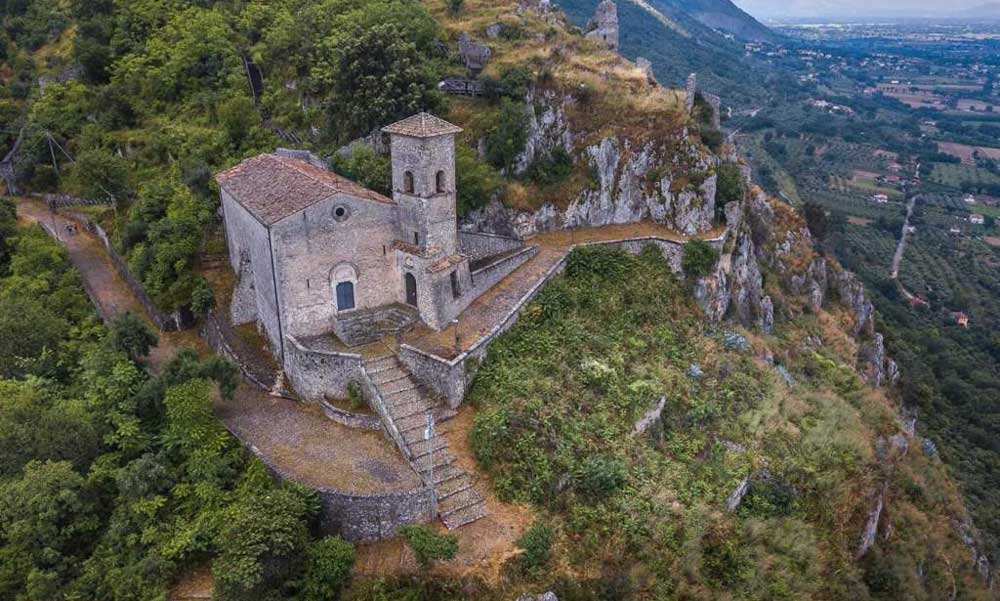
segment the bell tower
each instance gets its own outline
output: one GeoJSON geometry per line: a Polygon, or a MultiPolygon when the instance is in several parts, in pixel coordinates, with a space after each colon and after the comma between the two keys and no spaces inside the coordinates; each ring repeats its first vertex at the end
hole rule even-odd
{"type": "Polygon", "coordinates": [[[423,112],[386,127],[381,131],[390,134],[393,197],[399,207],[399,239],[426,251],[439,251],[450,257],[458,251],[455,164],[455,135],[462,129],[428,113],[423,112]]]}

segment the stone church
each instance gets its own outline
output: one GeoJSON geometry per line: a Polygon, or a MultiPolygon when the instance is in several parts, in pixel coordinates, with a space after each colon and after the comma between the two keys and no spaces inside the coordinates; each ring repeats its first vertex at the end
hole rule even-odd
{"type": "Polygon", "coordinates": [[[382,129],[390,138],[392,176],[391,199],[327,170],[321,162],[301,151],[282,151],[250,158],[215,177],[219,185],[231,264],[238,277],[230,309],[235,324],[257,322],[281,359],[288,336],[299,338],[333,334],[348,346],[374,341],[394,329],[419,320],[434,330],[442,330],[497,278],[474,282],[474,252],[462,252],[457,229],[455,154],[455,137],[462,129],[430,114],[420,113],[382,129]]]}

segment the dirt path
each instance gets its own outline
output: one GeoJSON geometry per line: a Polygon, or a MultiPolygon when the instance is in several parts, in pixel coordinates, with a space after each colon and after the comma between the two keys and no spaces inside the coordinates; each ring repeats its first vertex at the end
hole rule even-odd
{"type": "MultiPolygon", "coordinates": [[[[102,243],[94,236],[80,227],[72,235],[66,227],[80,224],[59,214],[52,214],[40,200],[17,198],[17,215],[23,222],[39,224],[57,239],[67,250],[69,258],[80,273],[89,296],[102,319],[108,322],[121,313],[131,312],[143,318],[155,330],[155,326],[118,272],[109,258],[102,243]]],[[[203,354],[208,350],[195,332],[158,332],[159,342],[148,359],[155,372],[182,347],[194,348],[203,354]]]]}
{"type": "Polygon", "coordinates": [[[915,196],[910,198],[908,203],[906,216],[902,227],[901,236],[892,260],[890,279],[897,279],[900,266],[904,253],[907,240],[909,233],[909,222],[916,202],[919,196],[915,196]]]}

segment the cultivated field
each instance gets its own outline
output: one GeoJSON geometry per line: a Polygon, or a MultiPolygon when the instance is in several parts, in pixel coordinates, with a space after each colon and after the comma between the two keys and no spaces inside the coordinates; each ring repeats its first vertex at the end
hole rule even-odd
{"type": "Polygon", "coordinates": [[[945,153],[959,158],[964,164],[975,165],[974,153],[978,151],[982,155],[994,159],[1000,159],[1000,148],[993,148],[978,146],[973,146],[962,144],[947,142],[938,142],[938,146],[939,152],[945,153]]]}

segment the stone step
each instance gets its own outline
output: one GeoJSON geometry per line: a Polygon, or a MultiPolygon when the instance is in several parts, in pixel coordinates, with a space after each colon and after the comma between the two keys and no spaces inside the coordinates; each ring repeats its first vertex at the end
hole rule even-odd
{"type": "MultiPolygon", "coordinates": [[[[452,465],[455,461],[455,457],[445,450],[444,451],[422,456],[412,461],[413,465],[421,474],[428,475],[432,470],[436,471],[452,465]]],[[[435,473],[434,477],[436,480],[437,476],[435,473]]]]}
{"type": "Polygon", "coordinates": [[[435,436],[426,440],[419,440],[413,443],[408,443],[412,459],[418,459],[425,456],[433,454],[439,454],[444,451],[447,451],[448,447],[447,441],[443,437],[435,436]]]}
{"type": "MultiPolygon", "coordinates": [[[[409,445],[414,445],[424,440],[424,438],[426,427],[426,411],[423,417],[424,417],[424,423],[423,427],[413,428],[404,432],[400,431],[405,442],[409,445]]],[[[397,428],[399,427],[397,422],[397,428]]]]}
{"type": "Polygon", "coordinates": [[[442,483],[435,485],[435,490],[439,503],[447,499],[472,487],[472,481],[466,474],[462,474],[444,481],[442,483]]]}
{"type": "Polygon", "coordinates": [[[386,395],[380,391],[380,395],[382,395],[383,400],[387,405],[391,405],[412,402],[418,400],[426,400],[420,387],[386,395]]]}
{"type": "Polygon", "coordinates": [[[445,499],[438,499],[438,507],[439,515],[444,516],[457,512],[464,508],[484,501],[482,495],[476,490],[470,486],[460,492],[452,495],[445,499]]]}
{"type": "Polygon", "coordinates": [[[394,419],[396,426],[400,433],[405,435],[410,432],[418,431],[422,432],[427,427],[427,421],[425,413],[420,415],[416,415],[401,419],[394,419]]]}
{"type": "Polygon", "coordinates": [[[446,515],[441,515],[440,519],[450,531],[460,527],[479,520],[487,515],[486,507],[484,501],[479,501],[481,502],[469,505],[446,515]]]}
{"type": "Polygon", "coordinates": [[[406,391],[416,389],[417,385],[414,381],[407,376],[405,378],[393,381],[382,385],[375,384],[384,400],[388,400],[389,397],[406,391]]]}
{"type": "Polygon", "coordinates": [[[442,468],[435,470],[433,474],[433,485],[437,487],[438,486],[443,485],[454,479],[467,478],[467,476],[464,471],[452,464],[450,464],[442,468]]]}
{"type": "Polygon", "coordinates": [[[391,383],[409,378],[409,374],[405,372],[397,367],[379,371],[371,377],[373,377],[373,384],[380,387],[391,383]]]}
{"type": "MultiPolygon", "coordinates": [[[[422,401],[418,401],[389,406],[388,411],[394,422],[415,416],[425,416],[429,410],[428,406],[422,401]]],[[[426,425],[426,417],[424,418],[426,425]]]]}
{"type": "Polygon", "coordinates": [[[365,369],[371,374],[373,370],[376,370],[388,367],[392,367],[399,364],[395,355],[389,354],[364,360],[365,369]]]}

